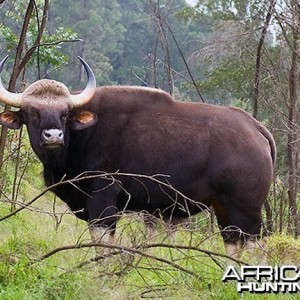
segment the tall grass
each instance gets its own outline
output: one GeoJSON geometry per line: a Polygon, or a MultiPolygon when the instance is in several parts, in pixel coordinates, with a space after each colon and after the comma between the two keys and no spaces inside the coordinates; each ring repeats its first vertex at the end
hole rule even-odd
{"type": "MultiPolygon", "coordinates": [[[[94,248],[88,248],[62,251],[42,261],[37,261],[41,256],[58,247],[75,244],[79,242],[89,242],[89,236],[86,231],[86,224],[78,220],[70,214],[65,214],[65,206],[60,201],[56,205],[56,214],[63,213],[61,223],[57,226],[57,218],[53,217],[53,199],[49,195],[36,203],[34,210],[26,210],[0,223],[0,299],[56,299],[143,299],[147,298],[182,299],[240,299],[241,295],[237,294],[235,285],[231,283],[225,284],[221,281],[228,260],[217,258],[217,263],[205,254],[197,251],[167,248],[158,246],[143,250],[148,256],[129,253],[125,251],[94,262],[90,260],[95,256],[94,248]],[[169,264],[151,257],[162,259],[173,263],[169,264]],[[192,274],[183,271],[188,269],[192,274]],[[178,269],[174,265],[182,267],[178,269]]],[[[208,234],[202,217],[198,220],[199,228],[189,229],[183,228],[172,237],[167,236],[162,227],[158,229],[158,234],[150,242],[145,239],[145,228],[139,218],[127,217],[121,220],[118,226],[117,233],[119,244],[135,248],[139,245],[164,244],[191,245],[191,239],[193,245],[216,252],[224,253],[222,241],[218,235],[208,234]]],[[[300,243],[287,237],[273,236],[270,241],[269,248],[274,258],[276,252],[276,264],[280,258],[280,251],[292,242],[294,247],[290,247],[289,258],[298,261],[300,243]]],[[[243,299],[269,299],[288,298],[290,295],[258,295],[242,294],[243,299]]],[[[0,211],[1,216],[8,212],[8,204],[3,204],[0,211]]]]}

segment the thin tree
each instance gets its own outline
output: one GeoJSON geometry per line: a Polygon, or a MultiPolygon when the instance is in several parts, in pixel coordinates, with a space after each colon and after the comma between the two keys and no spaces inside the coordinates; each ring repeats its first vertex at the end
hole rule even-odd
{"type": "Polygon", "coordinates": [[[298,124],[299,120],[298,111],[299,83],[299,42],[300,34],[299,30],[300,22],[300,8],[298,2],[295,0],[291,0],[290,3],[286,3],[286,6],[289,10],[289,15],[287,16],[282,13],[277,13],[276,17],[286,43],[291,51],[291,57],[288,74],[288,96],[286,100],[287,109],[288,109],[286,121],[287,133],[287,149],[288,179],[288,185],[287,189],[289,209],[289,214],[288,227],[290,232],[297,236],[300,234],[298,210],[297,207],[298,179],[299,163],[299,143],[298,124]]]}
{"type": "MultiPolygon", "coordinates": [[[[260,85],[261,62],[262,52],[263,47],[265,39],[274,10],[277,1],[275,0],[271,0],[269,6],[266,17],[265,22],[263,26],[260,38],[258,43],[256,55],[255,76],[254,85],[253,108],[253,117],[257,119],[258,115],[258,104],[260,85]]],[[[272,230],[272,213],[270,205],[267,198],[264,205],[266,213],[267,225],[267,229],[270,233],[272,230]]]]}
{"type": "MultiPolygon", "coordinates": [[[[38,25],[37,23],[37,35],[32,47],[27,50],[24,55],[26,39],[27,34],[30,22],[36,7],[36,4],[34,0],[30,0],[26,10],[21,32],[18,44],[16,50],[15,58],[13,67],[9,83],[8,90],[12,92],[16,91],[16,84],[19,77],[25,66],[39,46],[45,27],[47,18],[47,14],[49,9],[49,0],[44,0],[43,15],[38,25]]],[[[3,126],[1,130],[0,151],[0,170],[3,164],[4,153],[7,137],[7,128],[3,126]]],[[[9,110],[11,106],[5,105],[5,111],[9,110]]]]}
{"type": "Polygon", "coordinates": [[[259,94],[260,82],[261,64],[262,50],[271,19],[274,12],[274,9],[277,1],[275,0],[271,0],[270,3],[267,13],[266,17],[265,22],[262,29],[261,34],[257,48],[256,57],[255,75],[254,86],[253,107],[253,117],[257,119],[258,111],[258,104],[259,94]]]}
{"type": "Polygon", "coordinates": [[[299,236],[300,232],[297,209],[297,170],[299,159],[298,147],[296,147],[298,138],[297,126],[298,118],[297,100],[299,93],[299,82],[298,84],[299,70],[298,56],[299,46],[299,33],[298,29],[300,24],[300,10],[296,0],[292,0],[291,6],[292,8],[292,19],[293,25],[291,29],[292,31],[292,36],[291,45],[292,49],[291,63],[289,77],[289,101],[288,114],[289,118],[288,123],[288,146],[287,144],[289,173],[288,182],[288,193],[290,210],[293,224],[295,228],[295,236],[299,236]]]}
{"type": "MultiPolygon", "coordinates": [[[[174,81],[172,72],[171,63],[170,49],[169,42],[167,34],[167,29],[165,26],[167,15],[163,13],[159,0],[155,1],[149,1],[149,2],[151,9],[151,16],[157,29],[157,38],[159,38],[160,39],[161,47],[164,57],[164,65],[166,73],[167,79],[167,83],[169,92],[172,96],[174,88],[174,81]]],[[[157,47],[155,50],[155,57],[157,52],[157,51],[157,47]]]]}

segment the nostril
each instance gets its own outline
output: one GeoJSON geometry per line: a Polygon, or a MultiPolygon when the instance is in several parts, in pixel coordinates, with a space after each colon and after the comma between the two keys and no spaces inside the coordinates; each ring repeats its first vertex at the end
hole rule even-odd
{"type": "Polygon", "coordinates": [[[43,130],[42,134],[42,138],[48,143],[59,143],[63,142],[64,134],[63,136],[63,131],[58,129],[45,129],[47,130],[43,130]]]}
{"type": "Polygon", "coordinates": [[[44,137],[48,139],[51,138],[51,134],[48,132],[44,131],[43,134],[44,137]]]}

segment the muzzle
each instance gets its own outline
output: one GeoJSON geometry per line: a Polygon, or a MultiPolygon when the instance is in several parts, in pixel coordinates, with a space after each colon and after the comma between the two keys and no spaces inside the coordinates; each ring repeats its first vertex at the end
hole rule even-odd
{"type": "Polygon", "coordinates": [[[42,146],[52,149],[52,148],[56,148],[60,147],[64,145],[64,135],[62,130],[58,129],[44,129],[41,135],[42,141],[42,146]]]}

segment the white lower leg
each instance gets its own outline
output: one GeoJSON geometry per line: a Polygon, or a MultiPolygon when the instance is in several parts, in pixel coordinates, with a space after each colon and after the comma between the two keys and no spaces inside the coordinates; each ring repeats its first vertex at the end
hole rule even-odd
{"type": "Polygon", "coordinates": [[[145,225],[146,231],[146,239],[149,240],[153,240],[156,236],[157,238],[158,233],[157,228],[157,218],[153,216],[148,214],[144,214],[143,216],[143,220],[145,225]]]}
{"type": "Polygon", "coordinates": [[[263,238],[258,240],[254,239],[248,239],[244,247],[245,250],[249,253],[249,257],[252,263],[260,265],[267,265],[267,255],[265,250],[268,238],[266,237],[263,238]]]}
{"type": "Polygon", "coordinates": [[[171,239],[174,245],[175,243],[176,245],[176,233],[185,222],[186,224],[186,220],[185,218],[173,217],[172,218],[168,217],[169,218],[164,218],[165,225],[165,229],[168,235],[171,239]]]}
{"type": "Polygon", "coordinates": [[[234,243],[225,243],[225,246],[226,254],[231,257],[235,259],[240,260],[242,255],[241,243],[239,240],[238,242],[233,244],[234,243]]]}
{"type": "MultiPolygon", "coordinates": [[[[90,233],[92,241],[95,243],[102,243],[114,245],[114,231],[110,230],[106,228],[90,225],[89,228],[90,233]]],[[[108,254],[109,254],[110,250],[110,248],[108,247],[103,247],[97,246],[96,249],[97,254],[101,255],[108,254]]]]}

